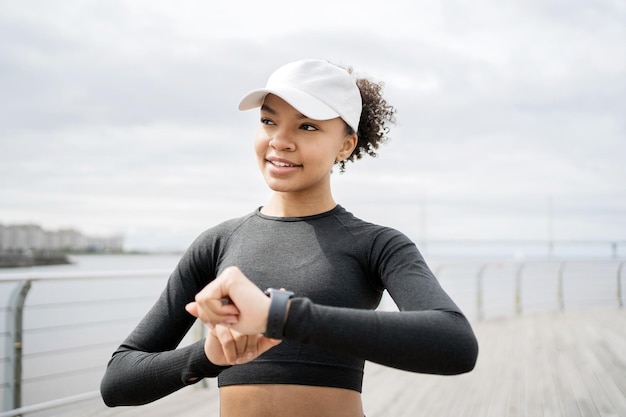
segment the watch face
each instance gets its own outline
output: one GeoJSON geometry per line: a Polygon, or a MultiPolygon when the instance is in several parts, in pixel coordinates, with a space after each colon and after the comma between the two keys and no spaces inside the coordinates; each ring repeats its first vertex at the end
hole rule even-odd
{"type": "Polygon", "coordinates": [[[295,294],[291,291],[281,290],[273,288],[269,288],[263,292],[268,296],[270,296],[273,294],[282,295],[284,294],[290,298],[295,294]]]}

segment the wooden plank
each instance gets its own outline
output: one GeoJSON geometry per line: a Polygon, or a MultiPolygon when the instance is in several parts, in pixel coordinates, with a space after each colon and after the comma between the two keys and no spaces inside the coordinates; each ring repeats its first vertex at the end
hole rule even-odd
{"type": "MultiPolygon", "coordinates": [[[[570,338],[569,335],[577,330],[569,327],[565,328],[557,326],[543,329],[551,332],[555,350],[549,353],[550,359],[552,363],[551,370],[563,416],[566,417],[593,417],[593,415],[587,415],[581,414],[580,402],[587,401],[587,397],[577,398],[577,392],[578,378],[572,356],[572,350],[574,343],[570,338]]],[[[559,322],[563,322],[562,317],[557,317],[559,322]]],[[[549,339],[550,335],[546,335],[544,339],[549,339]]]]}
{"type": "Polygon", "coordinates": [[[609,317],[601,321],[600,327],[602,331],[597,332],[593,351],[589,353],[593,360],[589,362],[589,372],[593,372],[598,387],[601,387],[606,397],[606,403],[597,401],[602,415],[613,415],[611,410],[615,410],[619,416],[626,414],[626,320],[615,320],[609,317]]]}

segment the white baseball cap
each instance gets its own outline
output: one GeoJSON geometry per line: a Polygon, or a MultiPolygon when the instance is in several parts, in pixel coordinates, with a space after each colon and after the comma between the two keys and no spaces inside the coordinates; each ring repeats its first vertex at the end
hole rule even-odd
{"type": "Polygon", "coordinates": [[[265,88],[253,90],[242,99],[239,105],[239,110],[246,110],[261,106],[267,94],[273,94],[283,99],[305,116],[315,120],[327,120],[340,117],[357,133],[362,107],[362,101],[359,89],[354,78],[345,70],[324,60],[305,59],[287,64],[277,69],[269,78],[265,88]]]}

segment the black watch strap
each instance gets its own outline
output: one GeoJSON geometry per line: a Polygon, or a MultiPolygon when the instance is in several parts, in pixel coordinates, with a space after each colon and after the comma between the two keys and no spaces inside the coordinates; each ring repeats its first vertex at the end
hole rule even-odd
{"type": "Polygon", "coordinates": [[[265,294],[269,296],[271,301],[269,311],[266,331],[264,336],[274,339],[282,339],[285,320],[286,320],[287,310],[289,299],[293,297],[294,293],[290,291],[281,290],[270,288],[265,291],[265,294]]]}

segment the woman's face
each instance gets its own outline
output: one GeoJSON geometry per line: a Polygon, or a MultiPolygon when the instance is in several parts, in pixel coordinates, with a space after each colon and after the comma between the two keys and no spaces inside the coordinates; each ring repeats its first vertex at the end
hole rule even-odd
{"type": "Polygon", "coordinates": [[[277,96],[270,94],[266,97],[260,113],[260,125],[255,138],[255,150],[260,169],[268,186],[276,192],[311,193],[330,192],[330,174],[334,163],[348,157],[356,145],[357,135],[347,135],[345,123],[341,118],[326,120],[316,120],[308,118],[277,96]]]}

